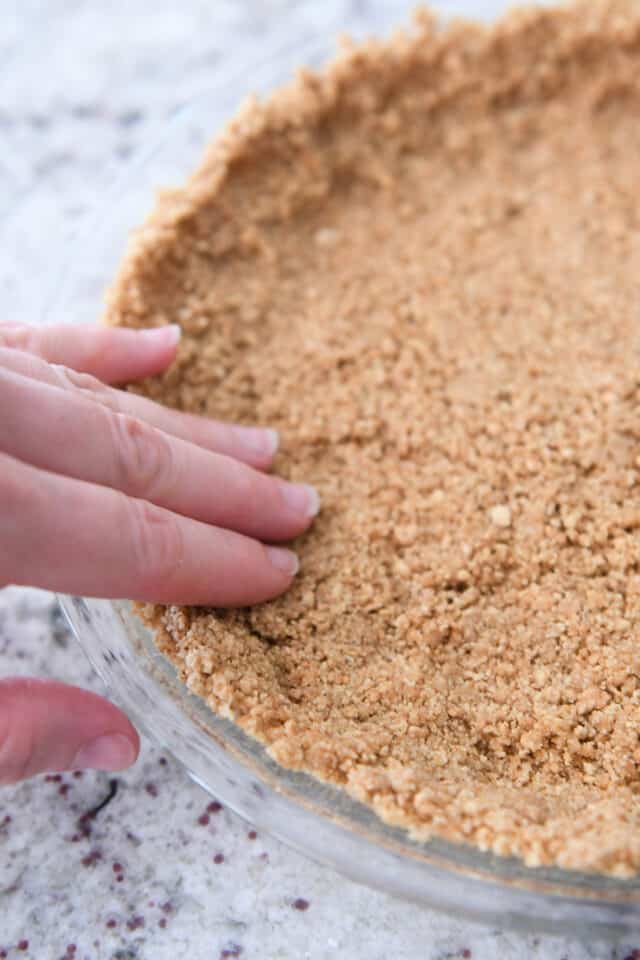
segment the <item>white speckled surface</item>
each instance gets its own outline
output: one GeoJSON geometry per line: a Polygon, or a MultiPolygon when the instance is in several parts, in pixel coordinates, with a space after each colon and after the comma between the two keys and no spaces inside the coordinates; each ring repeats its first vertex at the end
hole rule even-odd
{"type": "MultiPolygon", "coordinates": [[[[0,791],[0,958],[45,960],[215,960],[238,957],[244,960],[315,960],[342,957],[352,960],[439,960],[468,957],[478,960],[586,960],[619,960],[634,955],[633,945],[606,946],[523,936],[477,927],[406,905],[343,880],[260,834],[225,809],[206,808],[211,800],[170,759],[145,742],[139,764],[118,778],[115,797],[87,824],[79,819],[109,794],[111,778],[102,774],[45,778],[0,791]]],[[[263,54],[272,43],[298,43],[315,33],[354,24],[358,30],[375,29],[401,17],[413,4],[378,0],[235,0],[159,0],[153,3],[142,0],[0,0],[0,308],[7,319],[37,320],[47,293],[56,282],[51,251],[73,247],[69,237],[131,154],[174,107],[208,84],[214,70],[253,49],[263,54]]],[[[0,673],[53,676],[99,690],[100,684],[70,638],[51,595],[12,588],[0,593],[0,673]]],[[[441,5],[451,12],[470,8],[462,0],[441,5]]],[[[493,6],[487,0],[473,7],[481,15],[493,6]]]]}

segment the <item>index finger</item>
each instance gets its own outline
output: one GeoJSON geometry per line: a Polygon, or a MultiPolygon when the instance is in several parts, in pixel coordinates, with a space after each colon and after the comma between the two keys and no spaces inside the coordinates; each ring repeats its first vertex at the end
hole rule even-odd
{"type": "Polygon", "coordinates": [[[278,596],[289,587],[298,569],[297,557],[289,549],[266,545],[250,537],[172,513],[165,509],[107,488],[35,468],[0,453],[0,584],[30,585],[65,593],[108,598],[125,598],[156,603],[230,607],[251,605],[278,596]]]}

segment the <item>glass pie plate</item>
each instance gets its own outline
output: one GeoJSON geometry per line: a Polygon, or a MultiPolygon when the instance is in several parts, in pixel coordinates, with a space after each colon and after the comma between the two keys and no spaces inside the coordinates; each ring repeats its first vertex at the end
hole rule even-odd
{"type": "MultiPolygon", "coordinates": [[[[178,680],[175,670],[156,650],[151,633],[134,614],[128,602],[62,597],[60,601],[81,645],[112,696],[145,733],[180,760],[191,777],[244,818],[316,860],[329,865],[353,879],[404,899],[495,925],[603,938],[640,932],[640,879],[622,880],[545,868],[529,869],[517,860],[492,856],[471,847],[436,840],[426,843],[413,842],[404,831],[386,826],[368,809],[336,788],[307,775],[288,771],[272,761],[262,746],[230,722],[215,715],[178,680]]],[[[249,93],[263,93],[285,83],[300,64],[321,65],[335,50],[334,35],[295,48],[289,47],[217,78],[217,84],[178,113],[152,147],[136,158],[97,214],[91,228],[73,245],[44,318],[86,322],[100,316],[103,291],[115,273],[130,229],[141,222],[150,208],[155,187],[179,184],[198,163],[204,146],[249,93]]],[[[440,4],[443,14],[465,12],[485,17],[499,12],[503,4],[486,2],[482,4],[440,4]]],[[[403,18],[396,5],[393,19],[403,18]]]]}

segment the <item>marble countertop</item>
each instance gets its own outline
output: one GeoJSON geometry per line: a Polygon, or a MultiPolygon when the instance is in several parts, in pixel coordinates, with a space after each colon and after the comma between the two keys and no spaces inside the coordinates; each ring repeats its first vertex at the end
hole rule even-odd
{"type": "MultiPolygon", "coordinates": [[[[623,960],[640,957],[633,944],[605,945],[515,934],[469,924],[393,900],[345,880],[257,832],[194,785],[170,757],[146,741],[135,768],[116,777],[98,773],[46,776],[0,791],[0,958],[43,960],[254,960],[322,960],[336,957],[366,960],[526,960],[623,960]]],[[[0,308],[5,318],[37,322],[53,283],[52,251],[73,250],[73,233],[152,128],[237,57],[263,53],[273,43],[301,43],[316,33],[351,28],[355,33],[379,29],[404,16],[414,3],[376,0],[184,0],[109,0],[3,0],[0,39],[0,308]]],[[[53,676],[100,691],[102,686],[72,640],[52,595],[11,587],[0,593],[0,674],[53,676]]],[[[453,12],[469,9],[469,3],[452,1],[440,5],[453,12]]],[[[490,11],[493,3],[477,1],[472,8],[481,15],[490,11]]]]}

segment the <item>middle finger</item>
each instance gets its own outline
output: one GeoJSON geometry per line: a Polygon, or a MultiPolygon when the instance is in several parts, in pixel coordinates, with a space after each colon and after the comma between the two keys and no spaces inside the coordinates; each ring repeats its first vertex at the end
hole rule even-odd
{"type": "Polygon", "coordinates": [[[278,433],[271,429],[228,424],[205,417],[170,409],[143,396],[109,387],[91,375],[48,363],[40,357],[22,350],[0,346],[0,366],[36,380],[74,392],[79,392],[114,411],[135,416],[170,434],[215,452],[230,456],[261,469],[268,469],[278,446],[278,433]]]}

